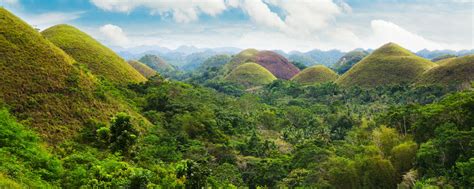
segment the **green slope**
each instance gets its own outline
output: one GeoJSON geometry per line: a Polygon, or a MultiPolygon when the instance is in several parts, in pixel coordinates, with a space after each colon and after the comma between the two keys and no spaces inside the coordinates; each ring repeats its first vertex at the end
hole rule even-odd
{"type": "Polygon", "coordinates": [[[112,82],[119,84],[136,83],[146,81],[146,78],[134,69],[129,64],[110,49],[106,47],[85,33],[72,26],[62,24],[54,26],[43,31],[42,34],[54,44],[62,49],[81,64],[85,65],[94,75],[103,77],[112,82]]]}
{"type": "Polygon", "coordinates": [[[343,86],[352,86],[357,85],[363,87],[373,87],[383,85],[391,85],[405,83],[411,83],[420,75],[425,71],[437,65],[423,58],[419,57],[407,50],[394,43],[388,43],[378,49],[355,65],[347,72],[340,77],[336,82],[343,86]]]}
{"type": "Polygon", "coordinates": [[[474,82],[474,55],[469,55],[461,57],[455,58],[451,58],[440,61],[439,66],[433,68],[423,73],[418,80],[417,84],[439,84],[447,86],[455,86],[459,88],[463,88],[470,87],[473,80],[474,82]]]}
{"type": "Polygon", "coordinates": [[[131,60],[127,62],[141,74],[145,77],[148,78],[149,78],[156,75],[157,73],[157,72],[148,66],[138,61],[131,60]]]}
{"type": "Polygon", "coordinates": [[[258,86],[265,85],[270,83],[275,80],[276,80],[276,77],[270,72],[263,67],[255,63],[246,63],[239,66],[233,70],[230,74],[225,77],[225,80],[235,83],[240,84],[248,88],[258,86]]]}
{"type": "Polygon", "coordinates": [[[300,83],[306,85],[312,84],[323,83],[334,81],[338,78],[338,75],[332,70],[322,65],[315,65],[317,66],[310,67],[305,69],[296,75],[290,80],[292,80],[298,83],[300,83]]]}
{"type": "Polygon", "coordinates": [[[240,65],[247,62],[254,62],[256,61],[255,57],[258,53],[259,51],[255,49],[249,48],[251,49],[246,49],[237,54],[233,56],[231,60],[224,66],[223,71],[224,73],[222,74],[226,75],[232,71],[234,69],[240,65]]]}
{"type": "Polygon", "coordinates": [[[127,111],[128,107],[119,103],[113,98],[108,98],[107,93],[98,83],[97,79],[92,75],[82,71],[75,61],[59,48],[54,45],[33,28],[3,8],[0,9],[0,100],[7,104],[14,114],[21,120],[25,120],[44,138],[51,143],[57,143],[64,139],[69,139],[82,128],[84,124],[93,118],[99,120],[107,120],[118,111],[127,111]]]}

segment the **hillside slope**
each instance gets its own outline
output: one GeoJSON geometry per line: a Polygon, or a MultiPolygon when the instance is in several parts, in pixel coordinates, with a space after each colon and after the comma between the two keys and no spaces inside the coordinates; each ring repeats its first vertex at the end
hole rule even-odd
{"type": "Polygon", "coordinates": [[[127,111],[128,107],[119,103],[114,99],[107,96],[107,92],[102,89],[94,76],[83,71],[80,66],[76,64],[75,60],[50,42],[34,29],[24,22],[3,8],[0,9],[0,101],[3,101],[20,120],[25,120],[45,139],[51,143],[56,143],[69,138],[83,128],[84,124],[93,118],[97,120],[107,120],[118,111],[127,111]]]}
{"type": "Polygon", "coordinates": [[[347,53],[342,57],[334,64],[334,68],[339,74],[343,74],[349,70],[354,65],[360,61],[369,54],[368,52],[361,50],[355,50],[347,53]]]}
{"type": "Polygon", "coordinates": [[[418,80],[417,84],[439,84],[447,86],[453,86],[462,88],[469,87],[474,79],[474,55],[468,55],[463,57],[444,59],[447,61],[440,61],[439,66],[433,68],[423,73],[418,80]]]}
{"type": "Polygon", "coordinates": [[[432,62],[416,55],[394,43],[389,43],[384,45],[355,65],[347,72],[340,77],[336,82],[343,86],[352,86],[357,85],[363,87],[373,87],[383,85],[391,85],[405,83],[411,83],[420,75],[425,71],[437,65],[432,62]]]}
{"type": "Polygon", "coordinates": [[[145,77],[148,78],[149,78],[157,74],[157,72],[148,66],[138,61],[131,60],[127,62],[141,74],[145,77]]]}
{"type": "Polygon", "coordinates": [[[312,84],[323,83],[334,81],[338,78],[338,75],[332,70],[322,65],[318,65],[305,69],[296,75],[290,80],[292,80],[298,83],[306,85],[312,84]]]}
{"type": "Polygon", "coordinates": [[[276,80],[276,77],[270,72],[263,67],[255,63],[246,63],[239,66],[233,70],[230,74],[225,77],[225,80],[235,83],[240,84],[248,88],[258,86],[265,85],[270,83],[275,80],[276,80]]]}
{"type": "Polygon", "coordinates": [[[94,75],[103,77],[112,82],[119,84],[136,83],[146,81],[146,78],[144,77],[124,60],[111,50],[100,43],[85,33],[72,26],[61,24],[48,28],[41,33],[54,44],[59,47],[81,64],[85,65],[94,75]]]}

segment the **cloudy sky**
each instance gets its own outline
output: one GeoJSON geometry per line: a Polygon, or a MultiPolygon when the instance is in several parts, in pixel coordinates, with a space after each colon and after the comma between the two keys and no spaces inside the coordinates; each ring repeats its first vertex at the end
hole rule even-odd
{"type": "Polygon", "coordinates": [[[41,30],[58,23],[67,23],[78,27],[109,46],[118,46],[127,48],[145,45],[154,45],[173,48],[183,45],[193,45],[199,47],[228,47],[293,50],[330,49],[350,50],[356,48],[375,48],[387,42],[395,42],[413,51],[424,49],[474,49],[474,0],[47,0],[0,0],[0,4],[41,30]]]}

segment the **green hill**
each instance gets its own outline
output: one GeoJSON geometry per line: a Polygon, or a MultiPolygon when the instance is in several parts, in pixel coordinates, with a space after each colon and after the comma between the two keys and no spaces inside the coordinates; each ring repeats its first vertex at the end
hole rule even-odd
{"type": "Polygon", "coordinates": [[[296,75],[290,80],[292,80],[299,83],[307,85],[308,84],[324,83],[334,81],[338,78],[338,75],[332,70],[322,65],[315,65],[317,66],[310,67],[305,69],[296,75]]]}
{"type": "Polygon", "coordinates": [[[225,80],[235,83],[240,84],[248,88],[264,85],[268,84],[275,80],[276,80],[276,78],[273,74],[263,67],[255,63],[244,63],[233,70],[230,74],[225,77],[225,80]]]}
{"type": "Polygon", "coordinates": [[[440,61],[439,66],[433,68],[423,73],[418,80],[417,84],[439,84],[449,86],[455,86],[459,88],[463,88],[471,86],[471,82],[474,81],[474,55],[469,55],[461,57],[455,58],[451,58],[440,61]]]}
{"type": "Polygon", "coordinates": [[[145,64],[151,68],[161,73],[166,72],[174,71],[175,69],[173,66],[167,63],[163,59],[158,56],[154,55],[146,55],[139,59],[139,62],[141,62],[145,64]]]}
{"type": "Polygon", "coordinates": [[[146,78],[134,69],[129,64],[110,49],[106,47],[85,33],[72,26],[62,24],[54,26],[43,31],[42,34],[54,44],[62,49],[81,64],[85,65],[94,75],[103,77],[112,82],[119,84],[136,83],[146,81],[146,78]]]}
{"type": "Polygon", "coordinates": [[[339,74],[343,74],[348,71],[351,67],[360,61],[369,54],[368,52],[361,50],[356,50],[349,52],[339,59],[338,62],[335,63],[334,68],[339,74]]]}
{"type": "Polygon", "coordinates": [[[384,45],[355,65],[347,72],[340,77],[336,82],[343,86],[352,86],[357,85],[363,87],[373,87],[383,85],[389,85],[405,83],[411,83],[420,75],[425,71],[437,65],[432,62],[416,55],[394,43],[389,43],[384,45]]]}
{"type": "Polygon", "coordinates": [[[157,74],[157,72],[148,66],[140,62],[132,60],[128,61],[128,63],[141,74],[145,77],[148,78],[149,78],[157,74]]]}
{"type": "Polygon", "coordinates": [[[50,143],[57,143],[64,139],[68,139],[83,128],[84,124],[92,119],[101,120],[107,120],[118,111],[128,111],[127,106],[117,102],[115,98],[108,98],[107,93],[98,83],[96,78],[82,69],[76,61],[59,48],[54,45],[26,23],[3,8],[0,9],[0,98],[20,120],[25,120],[37,132],[50,143]]]}
{"type": "Polygon", "coordinates": [[[224,75],[228,74],[229,73],[234,69],[240,65],[247,62],[256,62],[255,57],[258,53],[259,51],[255,49],[249,48],[251,49],[246,49],[235,55],[232,58],[224,67],[224,75]]]}

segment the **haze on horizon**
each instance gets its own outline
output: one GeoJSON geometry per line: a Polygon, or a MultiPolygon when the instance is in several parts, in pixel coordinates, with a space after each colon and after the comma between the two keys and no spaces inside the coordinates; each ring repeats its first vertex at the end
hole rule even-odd
{"type": "Polygon", "coordinates": [[[372,0],[297,0],[293,1],[281,0],[205,0],[201,1],[181,0],[137,0],[133,1],[117,0],[100,0],[80,1],[54,0],[50,1],[0,0],[0,4],[41,30],[57,24],[65,23],[73,25],[88,33],[110,47],[132,48],[142,46],[159,46],[173,49],[183,45],[190,45],[198,47],[227,47],[308,51],[312,49],[337,49],[346,51],[358,48],[373,49],[388,42],[395,42],[413,51],[424,49],[450,49],[455,50],[474,49],[474,2],[470,0],[372,0]]]}

